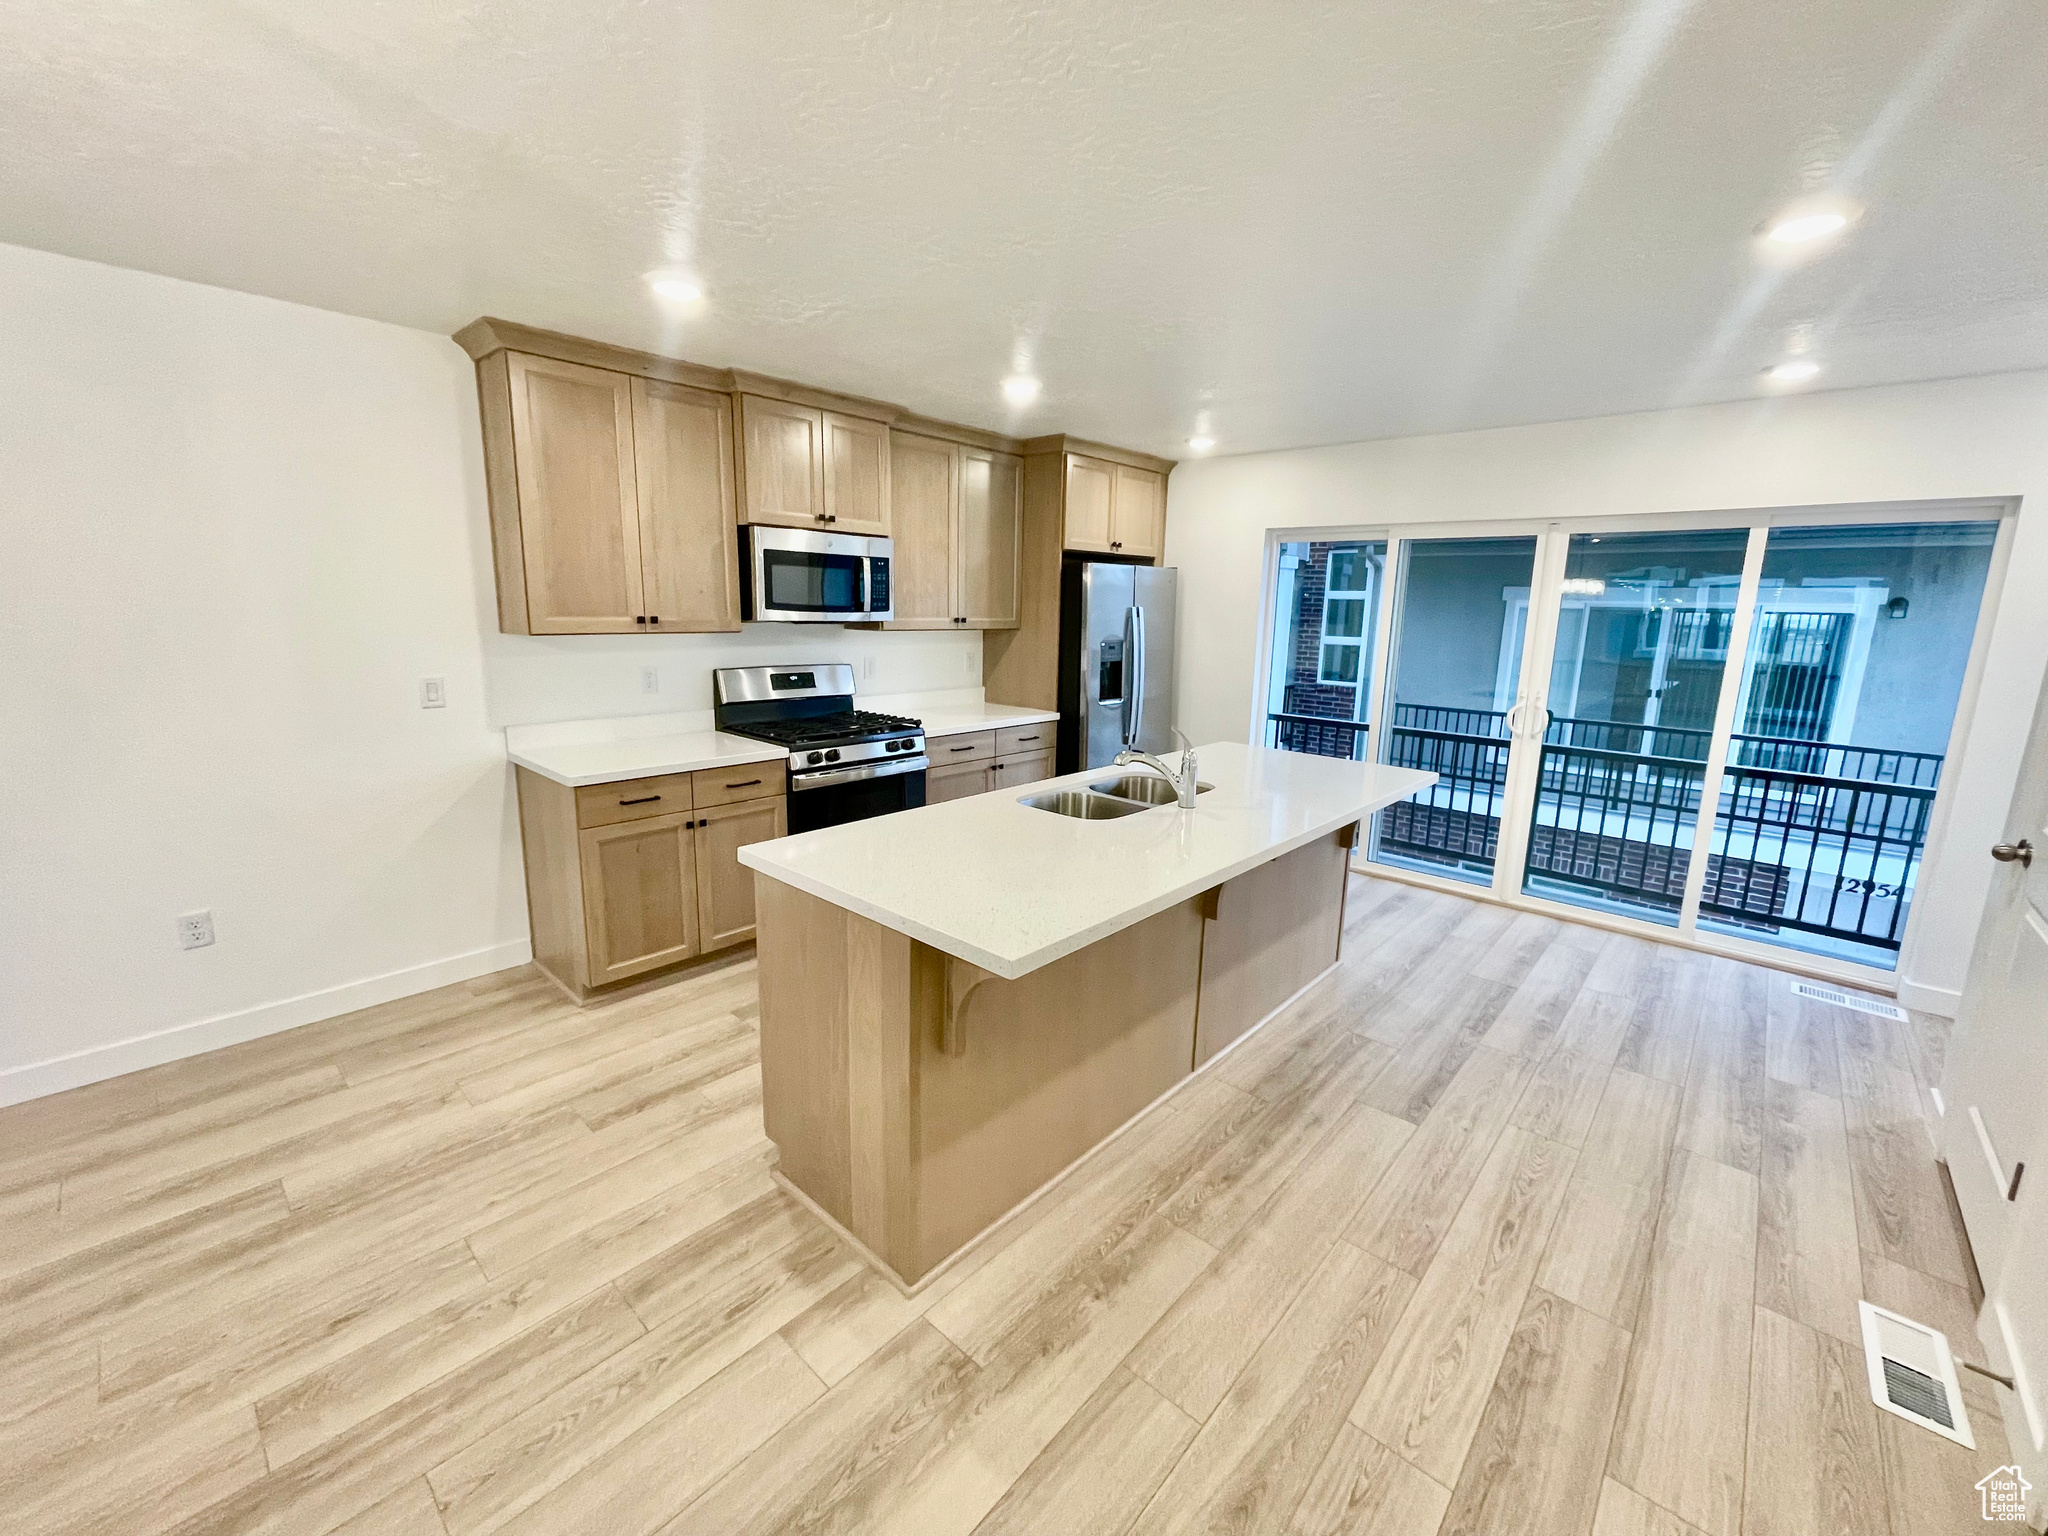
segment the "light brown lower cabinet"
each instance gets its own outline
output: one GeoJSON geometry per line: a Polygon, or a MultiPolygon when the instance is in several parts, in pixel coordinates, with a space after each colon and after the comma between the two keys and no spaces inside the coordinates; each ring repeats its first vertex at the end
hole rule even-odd
{"type": "Polygon", "coordinates": [[[991,787],[996,790],[1024,786],[1054,776],[1053,752],[1045,751],[1033,754],[1006,756],[1000,758],[991,765],[992,777],[991,787]]]}
{"type": "Polygon", "coordinates": [[[984,760],[941,765],[936,763],[927,772],[927,804],[936,804],[984,793],[993,787],[991,780],[991,764],[984,760]]]}
{"type": "Polygon", "coordinates": [[[679,774],[572,789],[521,768],[517,776],[535,962],[581,1001],[606,987],[750,940],[755,932],[753,879],[735,856],[743,845],[786,835],[786,802],[779,790],[780,766],[772,764],[757,774],[741,769],[736,788],[699,773],[693,796],[716,802],[699,809],[693,804],[692,776],[679,774]]]}

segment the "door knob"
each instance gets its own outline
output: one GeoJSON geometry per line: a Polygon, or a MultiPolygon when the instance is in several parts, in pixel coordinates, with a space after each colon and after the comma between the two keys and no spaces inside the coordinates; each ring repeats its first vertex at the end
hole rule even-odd
{"type": "Polygon", "coordinates": [[[2033,846],[2029,840],[2021,839],[2015,843],[1995,845],[1991,850],[1991,856],[1996,860],[2007,863],[2017,862],[2023,867],[2030,867],[2033,855],[2033,846]]]}

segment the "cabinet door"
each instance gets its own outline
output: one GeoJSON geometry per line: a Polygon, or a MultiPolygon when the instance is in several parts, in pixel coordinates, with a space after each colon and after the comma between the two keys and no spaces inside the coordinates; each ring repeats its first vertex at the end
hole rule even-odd
{"type": "Polygon", "coordinates": [[[732,631],[740,627],[731,397],[672,383],[635,378],[632,387],[644,601],[650,631],[732,631]]]}
{"type": "Polygon", "coordinates": [[[891,517],[894,560],[891,575],[895,626],[909,628],[947,628],[956,627],[955,558],[955,531],[961,457],[955,444],[914,434],[891,432],[891,517]]]}
{"type": "Polygon", "coordinates": [[[1033,784],[1054,776],[1053,754],[1049,751],[1020,756],[1003,756],[993,764],[992,787],[999,790],[1033,784]]]}
{"type": "Polygon", "coordinates": [[[1021,518],[1022,460],[1013,456],[972,448],[960,449],[961,477],[957,548],[958,612],[972,628],[1018,628],[1021,518]]]}
{"type": "Polygon", "coordinates": [[[738,862],[736,854],[740,846],[786,836],[786,799],[779,797],[739,802],[698,812],[695,836],[696,884],[701,952],[707,953],[754,938],[755,928],[754,872],[738,862]]]}
{"type": "Polygon", "coordinates": [[[814,408],[754,395],[740,396],[744,492],[744,522],[803,527],[819,527],[824,515],[824,460],[823,413],[814,408]]]}
{"type": "Polygon", "coordinates": [[[881,422],[826,412],[822,413],[824,441],[824,484],[822,508],[829,531],[885,536],[890,534],[891,465],[889,428],[881,422]]]}
{"type": "Polygon", "coordinates": [[[588,948],[588,985],[600,986],[689,958],[698,950],[698,899],[690,815],[682,812],[583,830],[579,836],[582,885],[588,948]]]}
{"type": "Polygon", "coordinates": [[[1112,552],[1111,510],[1113,501],[1115,464],[1070,453],[1066,460],[1064,547],[1069,550],[1104,553],[1112,552]]]}
{"type": "Polygon", "coordinates": [[[512,352],[508,361],[521,542],[527,583],[529,632],[536,634],[634,633],[644,612],[630,376],[621,373],[512,352]]]}
{"type": "Polygon", "coordinates": [[[934,804],[984,793],[993,787],[991,780],[991,765],[985,761],[971,761],[941,766],[935,764],[927,772],[927,804],[934,804]]]}
{"type": "Polygon", "coordinates": [[[1158,560],[1163,552],[1163,533],[1165,494],[1165,477],[1155,472],[1119,464],[1114,467],[1113,513],[1111,523],[1111,546],[1117,554],[1158,560]]]}

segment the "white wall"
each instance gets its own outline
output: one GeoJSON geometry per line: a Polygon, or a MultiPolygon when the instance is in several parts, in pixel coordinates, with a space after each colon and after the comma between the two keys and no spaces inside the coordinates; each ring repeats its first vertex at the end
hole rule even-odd
{"type": "Polygon", "coordinates": [[[447,337],[0,245],[0,914],[0,1103],[36,1096],[523,961],[528,929],[516,824],[500,727],[508,723],[709,707],[708,670],[720,663],[874,654],[878,694],[978,682],[979,637],[756,627],[737,636],[538,639],[496,633],[473,370],[447,337]],[[218,944],[181,952],[173,919],[197,907],[214,912],[218,944]],[[448,708],[421,711],[416,689],[423,674],[447,677],[448,708]],[[641,693],[642,664],[661,668],[662,693],[641,693]]]}
{"type": "Polygon", "coordinates": [[[1431,437],[1393,440],[1185,463],[1171,476],[1166,559],[1181,569],[1181,611],[1202,621],[1181,626],[1177,680],[1182,727],[1196,740],[1246,739],[1250,730],[1266,529],[1277,527],[1355,526],[1786,507],[1987,497],[2020,497],[2022,509],[1977,708],[1955,776],[1952,819],[1922,878],[1915,931],[1901,966],[1908,1002],[1952,1012],[1992,867],[1982,850],[1997,838],[2048,652],[2048,387],[2048,373],[2032,372],[1431,437]]]}

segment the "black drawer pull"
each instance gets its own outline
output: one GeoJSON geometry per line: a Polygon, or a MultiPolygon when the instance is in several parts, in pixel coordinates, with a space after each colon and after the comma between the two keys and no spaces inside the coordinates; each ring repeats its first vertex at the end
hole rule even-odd
{"type": "Polygon", "coordinates": [[[966,746],[960,746],[949,749],[951,751],[956,753],[973,751],[978,749],[975,745],[971,744],[966,746]]]}
{"type": "Polygon", "coordinates": [[[728,782],[723,786],[728,789],[757,786],[764,782],[759,778],[751,780],[736,782],[728,782]]]}
{"type": "Polygon", "coordinates": [[[617,803],[624,806],[658,802],[662,797],[658,794],[632,799],[622,799],[617,803]]]}
{"type": "Polygon", "coordinates": [[[1018,744],[1026,744],[1037,741],[1040,738],[1034,735],[1017,739],[1018,744]]]}

